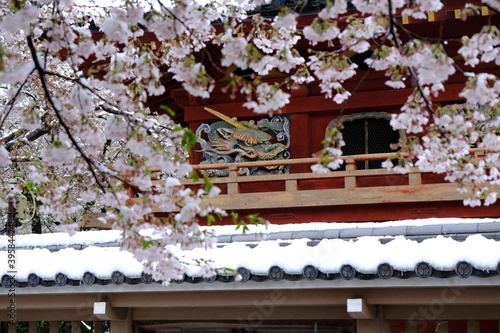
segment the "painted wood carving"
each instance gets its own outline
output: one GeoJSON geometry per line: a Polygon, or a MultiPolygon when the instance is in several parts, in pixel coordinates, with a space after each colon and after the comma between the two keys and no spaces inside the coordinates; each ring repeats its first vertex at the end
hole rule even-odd
{"type": "MultiPolygon", "coordinates": [[[[290,142],[290,128],[288,118],[281,116],[276,116],[269,119],[265,118],[257,121],[252,120],[244,121],[228,117],[221,113],[209,108],[204,108],[209,112],[217,116],[220,120],[210,124],[203,124],[196,131],[197,140],[201,145],[205,160],[201,164],[222,163],[230,163],[251,161],[285,159],[290,158],[289,148],[290,142]]],[[[240,175],[259,175],[288,173],[290,166],[278,166],[274,167],[253,167],[240,169],[240,175]]],[[[209,176],[228,176],[228,169],[214,170],[205,171],[209,176]]]]}

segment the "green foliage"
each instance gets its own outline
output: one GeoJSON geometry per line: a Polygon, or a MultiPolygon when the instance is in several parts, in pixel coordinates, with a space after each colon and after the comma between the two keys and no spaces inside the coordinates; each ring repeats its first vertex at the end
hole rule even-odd
{"type": "Polygon", "coordinates": [[[142,246],[145,250],[146,249],[155,244],[156,243],[152,240],[141,239],[143,240],[141,240],[142,246]]]}
{"type": "Polygon", "coordinates": [[[206,193],[209,193],[213,187],[212,180],[218,177],[210,177],[206,175],[203,175],[204,181],[204,189],[206,193]]]}
{"type": "Polygon", "coordinates": [[[217,275],[222,276],[233,276],[237,274],[237,270],[231,268],[227,268],[226,267],[222,268],[215,268],[214,270],[217,275]]]}
{"type": "Polygon", "coordinates": [[[208,213],[205,217],[207,221],[207,225],[209,225],[209,226],[216,222],[217,219],[222,219],[223,215],[221,212],[216,211],[216,212],[209,214],[208,213]]]}
{"type": "Polygon", "coordinates": [[[9,7],[12,12],[14,13],[18,11],[24,7],[26,2],[26,1],[19,0],[15,0],[13,1],[9,1],[10,7],[9,7]]]}
{"type": "Polygon", "coordinates": [[[189,178],[191,179],[195,182],[197,182],[199,179],[199,175],[197,171],[196,170],[192,170],[194,171],[190,174],[189,178]]]}
{"type": "Polygon", "coordinates": [[[461,10],[460,14],[460,18],[462,21],[466,21],[469,16],[476,16],[481,15],[481,7],[476,5],[470,4],[469,2],[468,6],[467,6],[461,10]]]}
{"type": "Polygon", "coordinates": [[[188,129],[184,129],[183,135],[182,138],[182,144],[186,149],[190,150],[193,148],[197,141],[195,133],[188,129]]]}
{"type": "Polygon", "coordinates": [[[0,71],[3,71],[5,67],[5,62],[7,58],[7,53],[2,45],[0,45],[0,71]]]}
{"type": "Polygon", "coordinates": [[[23,194],[28,194],[25,192],[32,192],[36,194],[42,195],[43,193],[42,189],[34,184],[33,181],[29,180],[23,183],[23,190],[24,188],[23,194]]]}
{"type": "Polygon", "coordinates": [[[325,148],[336,148],[340,150],[343,145],[342,134],[343,124],[338,123],[331,126],[333,127],[328,128],[326,132],[325,139],[321,141],[324,147],[320,152],[315,155],[319,158],[318,164],[319,163],[325,166],[331,162],[333,155],[325,148]]]}
{"type": "Polygon", "coordinates": [[[252,214],[250,214],[246,216],[242,219],[239,218],[239,214],[235,212],[231,212],[230,214],[233,220],[233,221],[236,225],[236,230],[239,230],[241,228],[242,233],[244,234],[249,231],[249,225],[265,225],[269,222],[261,217],[260,217],[258,213],[252,214]]]}
{"type": "Polygon", "coordinates": [[[160,109],[164,111],[170,116],[172,117],[175,116],[175,112],[169,107],[164,105],[160,105],[160,109]]]}
{"type": "Polygon", "coordinates": [[[212,225],[215,221],[216,223],[216,219],[214,215],[212,214],[208,214],[205,216],[207,223],[208,226],[212,225]]]}

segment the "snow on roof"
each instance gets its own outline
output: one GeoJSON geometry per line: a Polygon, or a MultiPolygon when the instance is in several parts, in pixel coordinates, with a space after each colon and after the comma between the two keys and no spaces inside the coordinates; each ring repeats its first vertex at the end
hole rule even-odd
{"type": "MultiPolygon", "coordinates": [[[[77,244],[87,246],[85,245],[119,242],[121,233],[120,231],[112,230],[104,230],[102,231],[90,231],[78,232],[71,236],[67,233],[61,232],[56,233],[36,234],[16,235],[15,238],[16,247],[46,247],[54,245],[69,246],[77,244]]],[[[0,238],[0,246],[4,247],[8,240],[8,236],[3,234],[0,238]]]]}
{"type": "Polygon", "coordinates": [[[279,266],[286,274],[302,274],[304,267],[311,265],[326,273],[338,273],[343,265],[350,265],[362,273],[375,273],[380,264],[389,263],[395,270],[406,271],[413,270],[418,262],[426,262],[436,269],[446,271],[454,270],[457,263],[461,261],[470,262],[475,268],[483,270],[495,270],[500,259],[500,243],[478,235],[467,237],[465,242],[460,242],[441,236],[421,242],[406,239],[402,237],[397,237],[392,241],[385,244],[381,244],[378,237],[362,237],[355,241],[351,240],[325,239],[314,246],[310,246],[307,239],[295,240],[281,246],[279,241],[262,241],[253,249],[241,243],[231,243],[222,248],[218,248],[207,251],[198,249],[189,252],[189,256],[193,258],[201,257],[212,259],[216,267],[227,267],[235,269],[239,267],[246,267],[252,274],[267,275],[271,266],[279,266]]]}
{"type": "MultiPolygon", "coordinates": [[[[323,274],[331,275],[338,274],[345,278],[344,269],[348,266],[361,274],[380,274],[380,265],[387,264],[391,270],[414,273],[417,265],[423,262],[437,271],[457,271],[457,265],[465,263],[472,274],[472,269],[496,273],[500,257],[500,242],[478,234],[468,236],[463,242],[441,236],[433,237],[420,242],[400,236],[391,237],[388,241],[381,241],[383,237],[367,236],[354,239],[324,239],[314,242],[307,238],[283,240],[277,239],[254,242],[242,242],[220,243],[212,249],[196,249],[188,251],[177,250],[178,255],[193,259],[205,258],[212,261],[214,267],[221,267],[233,269],[244,268],[253,276],[266,276],[276,267],[286,275],[303,275],[305,267],[312,267],[323,274]]],[[[59,272],[73,280],[80,280],[85,273],[89,272],[99,279],[109,280],[114,272],[118,271],[127,277],[140,278],[142,272],[141,265],[129,252],[121,251],[116,247],[91,245],[119,240],[119,233],[115,231],[99,231],[97,232],[82,232],[72,237],[61,234],[16,236],[18,245],[67,244],[84,243],[91,246],[79,250],[67,248],[52,252],[42,248],[16,251],[16,280],[27,281],[30,274],[35,274],[43,280],[52,281],[59,272]]],[[[309,226],[316,228],[340,228],[358,226],[364,227],[368,224],[311,224],[271,226],[269,231],[298,230],[310,230],[309,226]]],[[[372,226],[400,226],[406,223],[413,225],[424,225],[428,223],[478,223],[479,220],[447,219],[431,219],[433,220],[403,221],[373,224],[372,226]]],[[[5,250],[0,252],[0,277],[9,272],[7,266],[8,254],[5,250]]],[[[191,277],[200,277],[199,268],[194,266],[188,268],[187,275],[191,277]]],[[[481,219],[481,224],[495,221],[481,219]]],[[[4,236],[2,243],[7,242],[4,236]]]]}
{"type": "MultiPolygon", "coordinates": [[[[26,281],[29,275],[33,273],[43,279],[52,280],[58,273],[62,273],[70,279],[80,280],[85,272],[91,272],[97,277],[105,277],[109,278],[114,271],[119,271],[128,276],[140,276],[142,269],[141,264],[134,259],[131,253],[124,251],[120,251],[119,247],[105,247],[103,248],[91,246],[81,250],[76,250],[72,248],[68,248],[54,252],[44,249],[22,250],[16,252],[16,279],[22,281],[26,281]]],[[[5,250],[0,253],[0,262],[7,263],[7,256],[5,250]]],[[[7,267],[0,268],[0,275],[7,274],[7,267]]]]}
{"type": "MultiPolygon", "coordinates": [[[[379,228],[385,228],[407,226],[413,227],[439,225],[456,224],[488,223],[499,222],[500,218],[496,219],[486,218],[429,218],[425,219],[404,220],[385,222],[377,222],[347,223],[341,222],[331,223],[319,222],[288,224],[272,224],[266,227],[261,225],[257,226],[250,225],[248,234],[262,233],[267,234],[285,232],[340,230],[352,229],[379,228]]],[[[22,235],[16,235],[16,247],[47,247],[55,245],[65,246],[78,245],[88,246],[94,244],[102,244],[120,242],[121,232],[114,230],[103,230],[99,231],[90,231],[78,232],[72,236],[67,233],[54,233],[22,235]]],[[[213,230],[215,236],[238,235],[242,233],[236,230],[234,225],[219,226],[205,227],[213,230]]],[[[5,247],[9,237],[3,234],[0,238],[0,248],[5,247]]]]}

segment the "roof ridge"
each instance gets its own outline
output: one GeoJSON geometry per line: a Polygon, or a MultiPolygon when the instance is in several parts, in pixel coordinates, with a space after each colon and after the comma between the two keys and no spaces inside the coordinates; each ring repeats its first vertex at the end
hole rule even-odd
{"type": "MultiPolygon", "coordinates": [[[[238,243],[236,242],[249,243],[254,243],[264,241],[288,241],[302,239],[308,239],[316,243],[324,239],[358,240],[361,237],[380,237],[382,243],[386,243],[398,236],[402,236],[407,239],[419,241],[440,236],[448,237],[458,241],[463,241],[469,236],[475,235],[479,234],[487,238],[500,241],[500,221],[491,221],[489,222],[459,223],[453,223],[422,225],[418,226],[414,225],[387,226],[377,227],[360,227],[319,230],[301,230],[279,231],[264,233],[231,234],[215,236],[218,244],[238,243]]],[[[48,249],[52,252],[68,248],[73,248],[79,250],[92,246],[101,247],[119,247],[121,243],[118,239],[114,241],[100,241],[82,244],[78,243],[68,244],[28,245],[17,245],[16,250],[48,249]]],[[[7,251],[7,244],[0,246],[0,251],[7,251]]]]}

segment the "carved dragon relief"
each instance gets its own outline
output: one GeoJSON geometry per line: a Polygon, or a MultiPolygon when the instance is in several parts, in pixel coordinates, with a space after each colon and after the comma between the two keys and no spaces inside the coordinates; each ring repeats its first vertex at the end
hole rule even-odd
{"type": "MultiPolygon", "coordinates": [[[[288,119],[283,116],[276,116],[270,119],[262,119],[256,122],[252,120],[248,121],[240,121],[235,118],[230,118],[221,113],[209,108],[204,108],[222,120],[209,124],[203,124],[196,130],[196,137],[201,146],[204,156],[202,164],[243,162],[250,161],[285,159],[290,158],[289,148],[290,142],[290,128],[288,119]]],[[[289,166],[278,166],[274,167],[259,167],[243,168],[238,172],[242,175],[259,175],[289,173],[289,166]]],[[[228,169],[215,169],[204,171],[208,176],[228,176],[228,169]]]]}

